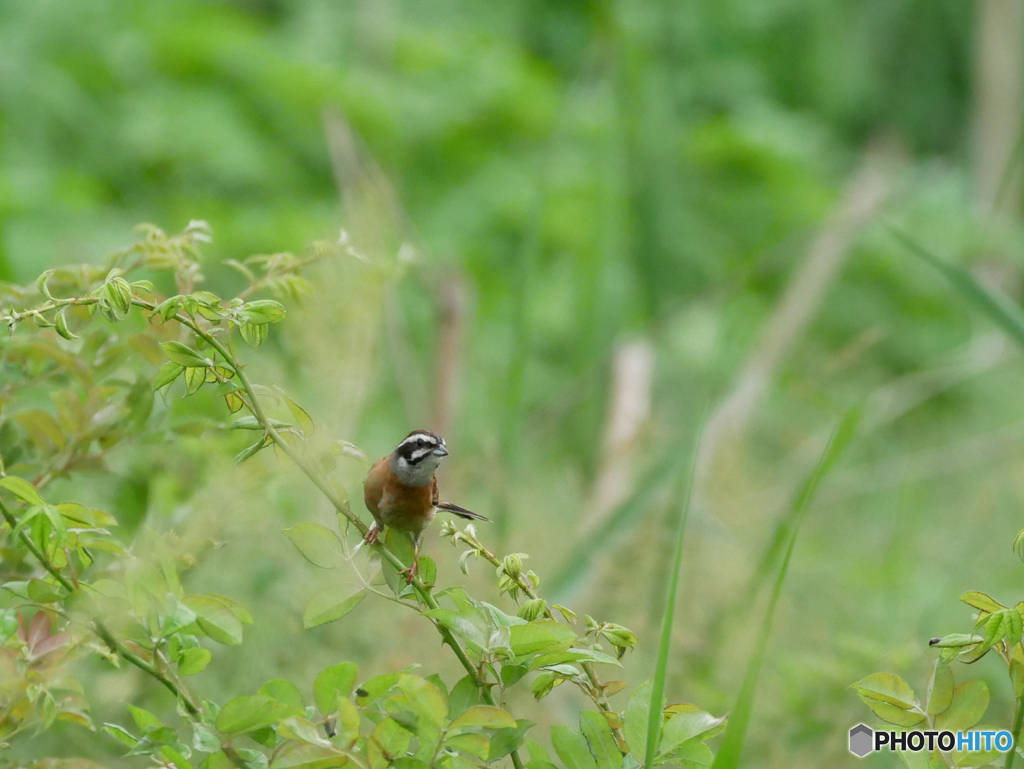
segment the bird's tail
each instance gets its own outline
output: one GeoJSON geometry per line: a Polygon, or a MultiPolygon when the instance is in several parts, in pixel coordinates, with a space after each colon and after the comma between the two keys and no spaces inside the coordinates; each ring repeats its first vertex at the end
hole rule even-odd
{"type": "Polygon", "coordinates": [[[480,520],[490,522],[490,519],[486,517],[461,507],[452,503],[444,502],[440,502],[435,506],[440,510],[450,512],[463,518],[473,520],[480,520]]]}

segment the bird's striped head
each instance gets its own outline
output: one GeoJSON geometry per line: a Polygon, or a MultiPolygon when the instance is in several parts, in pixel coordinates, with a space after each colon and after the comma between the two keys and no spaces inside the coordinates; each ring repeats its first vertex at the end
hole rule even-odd
{"type": "Polygon", "coordinates": [[[436,469],[442,460],[448,453],[443,438],[436,434],[426,430],[415,430],[408,435],[397,447],[391,456],[391,467],[403,483],[410,486],[422,486],[430,483],[436,469]]]}

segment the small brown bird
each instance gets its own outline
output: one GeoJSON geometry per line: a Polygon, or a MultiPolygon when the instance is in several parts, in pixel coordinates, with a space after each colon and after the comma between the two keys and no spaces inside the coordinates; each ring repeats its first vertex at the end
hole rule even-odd
{"type": "Polygon", "coordinates": [[[438,510],[447,511],[464,518],[488,521],[485,517],[454,504],[439,501],[437,480],[434,474],[443,457],[448,454],[444,440],[439,436],[426,430],[413,430],[396,448],[391,454],[375,462],[364,481],[364,501],[375,520],[364,540],[370,544],[376,543],[381,527],[386,526],[408,532],[412,537],[414,545],[414,563],[402,572],[410,582],[418,567],[418,553],[423,531],[433,520],[438,510]]]}

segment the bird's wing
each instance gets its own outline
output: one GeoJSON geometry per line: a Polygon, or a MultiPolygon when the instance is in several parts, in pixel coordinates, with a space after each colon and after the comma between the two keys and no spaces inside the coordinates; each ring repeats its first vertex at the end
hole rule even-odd
{"type": "Polygon", "coordinates": [[[364,482],[364,503],[375,519],[379,519],[379,505],[384,491],[387,456],[374,463],[364,482]]]}
{"type": "Polygon", "coordinates": [[[435,475],[432,479],[432,506],[437,507],[439,503],[439,498],[438,483],[435,475]]]}

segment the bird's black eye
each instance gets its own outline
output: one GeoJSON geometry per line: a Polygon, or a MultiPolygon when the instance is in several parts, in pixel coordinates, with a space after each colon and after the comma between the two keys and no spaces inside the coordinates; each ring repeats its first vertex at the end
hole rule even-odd
{"type": "Polygon", "coordinates": [[[421,438],[417,440],[417,446],[422,448],[425,444],[425,440],[421,438]]]}

